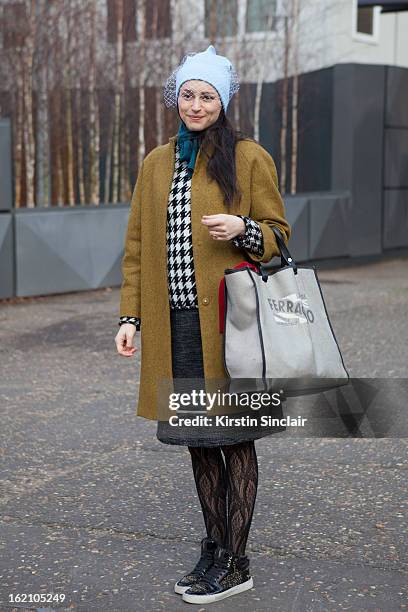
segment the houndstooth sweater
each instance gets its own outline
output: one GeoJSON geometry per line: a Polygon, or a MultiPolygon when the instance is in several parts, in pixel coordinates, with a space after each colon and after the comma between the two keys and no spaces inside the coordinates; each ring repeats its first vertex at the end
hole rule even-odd
{"type": "MultiPolygon", "coordinates": [[[[176,144],[174,173],[168,201],[167,224],[167,265],[168,287],[170,305],[171,309],[190,309],[198,307],[194,269],[191,227],[191,178],[187,170],[187,161],[179,160],[179,148],[176,144]]],[[[263,255],[263,239],[261,230],[257,222],[246,216],[238,215],[245,223],[245,235],[234,237],[231,241],[236,247],[250,249],[254,254],[263,255]]],[[[137,317],[128,315],[120,317],[119,324],[132,323],[136,325],[136,329],[140,330],[141,319],[137,317]]]]}

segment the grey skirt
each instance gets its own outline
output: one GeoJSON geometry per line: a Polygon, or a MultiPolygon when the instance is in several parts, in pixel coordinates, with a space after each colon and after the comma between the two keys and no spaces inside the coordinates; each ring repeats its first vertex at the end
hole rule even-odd
{"type": "MultiPolygon", "coordinates": [[[[198,309],[170,309],[173,374],[174,392],[187,392],[193,388],[186,385],[186,379],[204,379],[204,373],[199,314],[198,309]]],[[[235,444],[245,441],[258,439],[271,434],[284,431],[285,427],[273,425],[269,426],[233,427],[181,426],[173,426],[166,420],[158,420],[157,435],[158,440],[166,444],[202,447],[210,447],[235,444]]]]}

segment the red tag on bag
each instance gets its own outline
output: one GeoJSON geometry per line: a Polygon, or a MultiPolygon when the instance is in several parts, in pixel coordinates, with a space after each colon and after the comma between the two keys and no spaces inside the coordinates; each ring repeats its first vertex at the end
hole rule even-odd
{"type": "MultiPolygon", "coordinates": [[[[219,333],[224,333],[224,328],[225,306],[225,277],[223,277],[220,282],[219,287],[218,297],[219,307],[219,333]]],[[[244,261],[234,266],[232,269],[236,269],[248,267],[259,273],[259,268],[256,264],[244,261]]]]}

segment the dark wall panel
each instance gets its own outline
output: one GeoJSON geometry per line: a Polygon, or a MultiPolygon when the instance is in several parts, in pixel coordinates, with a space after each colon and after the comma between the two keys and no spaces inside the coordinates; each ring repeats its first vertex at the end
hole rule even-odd
{"type": "Polygon", "coordinates": [[[383,228],[384,234],[384,248],[395,248],[408,247],[408,190],[386,190],[384,202],[384,224],[383,228]]]}
{"type": "MultiPolygon", "coordinates": [[[[298,121],[298,128],[297,183],[296,192],[317,191],[326,191],[330,189],[331,173],[331,141],[332,119],[332,69],[328,68],[299,76],[298,121]]],[[[283,81],[279,80],[275,83],[264,83],[261,105],[260,122],[261,144],[271,153],[277,166],[279,177],[281,174],[281,147],[280,143],[282,119],[282,110],[284,106],[284,92],[283,81]]],[[[288,91],[288,124],[286,136],[286,154],[287,173],[286,192],[290,193],[291,187],[290,177],[292,142],[292,104],[293,80],[289,78],[288,91]]]]}
{"type": "Polygon", "coordinates": [[[297,191],[326,191],[331,189],[331,154],[332,112],[332,84],[333,70],[329,68],[302,75],[299,80],[299,106],[298,163],[297,191]]]}
{"type": "Polygon", "coordinates": [[[263,147],[269,151],[275,162],[279,177],[281,173],[280,129],[281,127],[281,106],[279,98],[280,90],[280,83],[264,83],[260,111],[260,142],[263,147]]]}
{"type": "Polygon", "coordinates": [[[309,257],[310,227],[309,198],[304,194],[299,195],[287,195],[284,200],[285,206],[286,217],[291,227],[291,236],[288,245],[291,254],[296,261],[306,261],[309,257]]]}
{"type": "Polygon", "coordinates": [[[352,208],[350,196],[347,192],[343,193],[338,193],[332,192],[325,194],[321,193],[316,195],[310,194],[309,200],[310,220],[310,239],[309,258],[314,259],[347,256],[350,254],[350,221],[352,208]]]}
{"type": "Polygon", "coordinates": [[[0,210],[10,210],[13,205],[12,165],[12,139],[11,120],[8,118],[0,118],[0,173],[1,177],[0,182],[0,210]]]}
{"type": "Polygon", "coordinates": [[[14,286],[15,282],[14,277],[14,238],[12,213],[2,212],[0,215],[0,298],[6,298],[14,296],[14,286]]]}
{"type": "Polygon", "coordinates": [[[354,64],[336,66],[334,70],[334,116],[332,180],[332,189],[351,189],[353,201],[350,250],[352,255],[362,255],[380,253],[382,249],[382,233],[381,229],[383,166],[383,129],[385,82],[385,66],[354,64]]]}
{"type": "Polygon", "coordinates": [[[390,66],[387,69],[387,99],[385,121],[386,127],[391,126],[408,127],[408,69],[390,66]]]}
{"type": "Polygon", "coordinates": [[[408,129],[389,128],[385,130],[385,165],[384,188],[394,188],[403,187],[408,188],[408,129]]]}
{"type": "Polygon", "coordinates": [[[124,239],[129,213],[129,207],[121,205],[109,205],[102,208],[98,206],[88,207],[45,209],[38,210],[30,209],[15,211],[14,217],[15,227],[15,248],[16,296],[42,295],[92,289],[121,284],[121,261],[123,254],[124,239]]]}
{"type": "Polygon", "coordinates": [[[341,64],[334,67],[333,72],[333,119],[331,143],[332,147],[331,189],[344,189],[351,188],[353,177],[354,149],[353,144],[354,135],[353,112],[354,103],[353,100],[353,85],[354,65],[341,64]]]}

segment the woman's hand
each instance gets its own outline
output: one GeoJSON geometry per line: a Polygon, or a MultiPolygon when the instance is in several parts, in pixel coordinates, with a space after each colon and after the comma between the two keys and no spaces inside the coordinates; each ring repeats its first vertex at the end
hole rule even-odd
{"type": "Polygon", "coordinates": [[[136,328],[134,324],[130,323],[125,323],[120,326],[118,333],[115,338],[115,341],[118,353],[126,357],[131,357],[137,350],[137,348],[133,346],[133,342],[136,332],[136,328]]]}
{"type": "Polygon", "coordinates": [[[216,214],[214,215],[207,215],[202,217],[202,223],[208,227],[210,236],[216,240],[229,240],[241,234],[244,234],[246,229],[245,222],[239,217],[235,215],[223,214],[216,214]]]}

